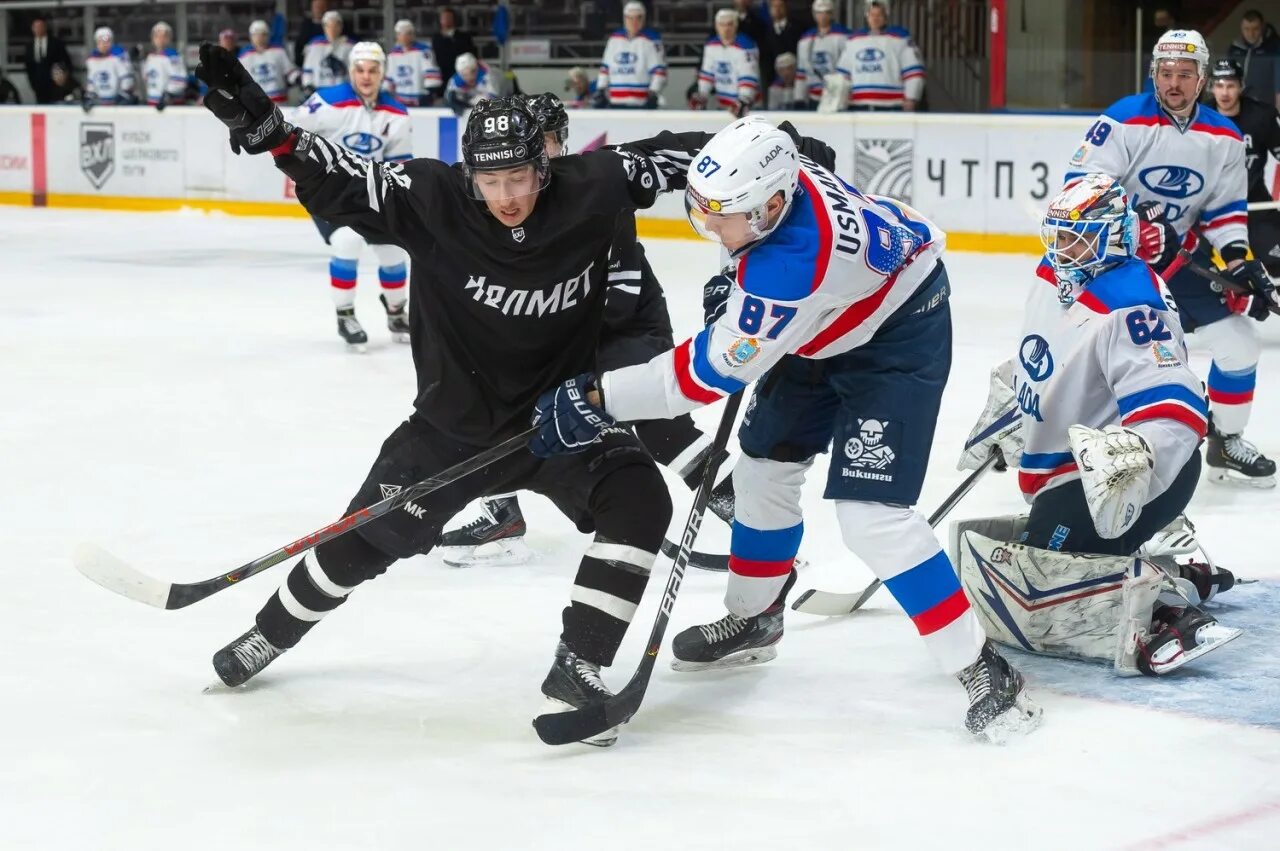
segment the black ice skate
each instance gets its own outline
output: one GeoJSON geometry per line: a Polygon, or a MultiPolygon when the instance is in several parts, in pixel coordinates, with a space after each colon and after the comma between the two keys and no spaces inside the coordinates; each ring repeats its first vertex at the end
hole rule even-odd
{"type": "Polygon", "coordinates": [[[1141,673],[1151,676],[1164,675],[1227,643],[1240,635],[1242,630],[1222,626],[1214,618],[1195,606],[1178,607],[1157,605],[1153,614],[1151,635],[1139,645],[1137,667],[1141,673]]]}
{"type": "Polygon", "coordinates": [[[220,679],[229,687],[240,686],[257,674],[285,651],[270,643],[255,626],[233,642],[217,652],[213,658],[213,665],[220,679]]]}
{"type": "Polygon", "coordinates": [[[353,307],[337,309],[337,322],[338,332],[351,351],[364,352],[368,341],[368,337],[360,322],[356,319],[353,307]]]}
{"type": "Polygon", "coordinates": [[[777,657],[777,645],[784,633],[784,616],[786,596],[796,579],[797,571],[793,570],[777,600],[761,614],[746,619],[729,613],[712,623],[690,627],[677,634],[672,642],[673,660],[671,664],[674,670],[683,672],[761,664],[777,657]]]}
{"type": "Polygon", "coordinates": [[[1271,488],[1275,486],[1276,463],[1265,456],[1251,443],[1245,440],[1239,434],[1229,435],[1219,433],[1211,425],[1207,440],[1205,459],[1208,468],[1207,476],[1209,481],[1221,484],[1231,484],[1259,488],[1271,488]]]}
{"type": "Polygon", "coordinates": [[[1029,732],[1039,725],[1042,718],[1042,709],[1025,695],[1025,679],[996,649],[992,642],[986,641],[978,660],[957,674],[957,678],[966,689],[970,703],[964,724],[970,733],[996,744],[1002,744],[1013,736],[1029,732]]]}
{"type": "Polygon", "coordinates": [[[528,560],[531,554],[523,540],[527,527],[515,494],[487,498],[481,501],[481,515],[463,527],[443,533],[439,547],[445,563],[457,567],[484,565],[502,566],[522,563],[528,560]]]}
{"type": "MultiPolygon", "coordinates": [[[[610,698],[614,695],[603,682],[600,675],[600,666],[584,659],[571,652],[562,641],[557,648],[554,663],[541,688],[550,712],[562,712],[581,708],[610,698]]],[[[588,739],[583,739],[582,743],[600,747],[612,746],[617,740],[618,728],[614,727],[588,739]]]]}
{"type": "Polygon", "coordinates": [[[379,295],[387,314],[387,325],[393,340],[402,343],[410,343],[410,328],[407,316],[407,301],[393,307],[389,304],[385,293],[379,295]]]}

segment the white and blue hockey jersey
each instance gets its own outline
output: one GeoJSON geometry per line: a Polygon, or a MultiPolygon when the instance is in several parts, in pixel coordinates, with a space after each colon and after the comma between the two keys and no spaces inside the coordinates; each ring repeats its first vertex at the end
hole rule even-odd
{"type": "Polygon", "coordinates": [[[254,80],[265,92],[273,102],[282,103],[286,101],[288,96],[287,88],[298,81],[300,74],[286,50],[282,46],[270,45],[260,50],[251,44],[240,50],[238,58],[254,80]]]}
{"type": "Polygon", "coordinates": [[[343,81],[347,75],[346,69],[354,42],[345,35],[340,35],[333,43],[323,34],[314,37],[304,46],[301,84],[305,87],[321,88],[335,85],[343,81]]]}
{"type": "Polygon", "coordinates": [[[292,123],[340,145],[355,154],[380,162],[399,162],[412,158],[412,128],[407,109],[388,92],[382,91],[372,107],[366,105],[350,83],[346,82],[317,91],[297,109],[292,123]]]}
{"type": "Polygon", "coordinates": [[[739,103],[754,104],[760,95],[759,70],[759,55],[754,41],[744,34],[738,34],[732,43],[726,44],[716,35],[705,43],[702,63],[698,76],[698,91],[709,99],[713,93],[720,107],[727,108],[739,103]]]}
{"type": "Polygon", "coordinates": [[[182,104],[188,80],[185,62],[179,53],[172,47],[167,47],[162,51],[152,51],[144,61],[143,70],[148,105],[157,106],[163,96],[168,104],[182,104]]]}
{"type": "Polygon", "coordinates": [[[492,84],[488,68],[483,64],[479,64],[474,82],[468,83],[460,74],[455,72],[449,78],[445,93],[446,99],[452,103],[457,101],[472,105],[480,100],[497,97],[497,92],[492,84]]]}
{"type": "Polygon", "coordinates": [[[1014,392],[1021,412],[1025,444],[1018,475],[1020,489],[1029,502],[1040,492],[1080,478],[1079,471],[1069,446],[1068,428],[1075,423],[1098,429],[1119,424],[1143,434],[1155,455],[1155,470],[1147,501],[1159,496],[1169,486],[1206,432],[1208,412],[1200,382],[1188,365],[1187,349],[1176,312],[1163,300],[1160,278],[1141,260],[1129,259],[1094,278],[1084,289],[1077,288],[1074,302],[1068,308],[1059,299],[1059,283],[1048,260],[1041,260],[1027,301],[1022,335],[1014,362],[1014,392]]]}
{"type": "Polygon", "coordinates": [[[866,343],[895,311],[908,301],[935,269],[945,247],[945,235],[918,212],[897,201],[862,194],[828,170],[802,157],[798,188],[788,214],[775,229],[736,261],[735,283],[722,317],[685,342],[645,363],[604,373],[600,381],[607,412],[622,421],[671,418],[740,390],[788,354],[824,360],[866,343]]]}
{"type": "Polygon", "coordinates": [[[850,81],[848,105],[852,107],[901,107],[905,99],[917,102],[923,97],[925,73],[918,51],[907,30],[900,27],[888,27],[875,34],[867,28],[859,29],[850,34],[837,70],[850,81]]]}
{"type": "Polygon", "coordinates": [[[109,105],[132,101],[136,85],[136,76],[132,65],[125,50],[120,45],[114,45],[105,55],[96,49],[87,56],[85,62],[86,67],[85,86],[86,94],[96,98],[100,104],[109,105]]]}
{"type": "Polygon", "coordinates": [[[1183,129],[1160,107],[1152,92],[1125,97],[1109,107],[1087,131],[1084,141],[1072,156],[1065,177],[1065,183],[1091,172],[1105,173],[1121,182],[1134,205],[1151,200],[1163,203],[1168,220],[1186,244],[1195,238],[1188,236],[1195,227],[1218,249],[1235,242],[1247,242],[1245,145],[1239,129],[1228,118],[1199,103],[1183,129]]]}
{"type": "Polygon", "coordinates": [[[834,23],[828,31],[821,32],[816,28],[811,28],[803,33],[799,40],[796,53],[797,63],[795,90],[795,100],[800,103],[810,102],[817,104],[821,99],[824,88],[824,77],[837,71],[851,32],[848,28],[834,23]]]}
{"type": "Polygon", "coordinates": [[[425,105],[432,98],[440,95],[443,84],[443,78],[431,47],[428,43],[415,41],[407,48],[398,43],[387,55],[386,80],[391,90],[400,102],[408,106],[425,105]]]}
{"type": "Polygon", "coordinates": [[[659,93],[666,84],[667,73],[664,51],[660,35],[655,30],[647,28],[638,32],[633,39],[624,28],[613,32],[606,43],[596,83],[596,90],[608,92],[610,106],[629,107],[644,106],[650,92],[659,93]]]}

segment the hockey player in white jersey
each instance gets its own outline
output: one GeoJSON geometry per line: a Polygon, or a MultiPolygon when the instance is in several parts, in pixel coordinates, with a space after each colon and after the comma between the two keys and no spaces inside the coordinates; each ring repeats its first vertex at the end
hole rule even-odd
{"type": "Polygon", "coordinates": [[[455,71],[449,79],[445,93],[445,102],[457,115],[461,115],[471,108],[480,100],[498,97],[491,79],[488,67],[477,60],[473,54],[463,53],[455,61],[455,71]]]}
{"type": "Polygon", "coordinates": [[[643,3],[632,0],[625,5],[623,12],[623,28],[614,31],[607,40],[596,83],[596,91],[608,106],[620,108],[658,108],[659,98],[667,79],[666,61],[661,38],[656,30],[644,27],[646,14],[643,3]]]}
{"type": "MultiPolygon", "coordinates": [[[[705,134],[677,134],[689,147],[688,170],[667,178],[678,187],[683,177],[688,218],[699,233],[722,244],[736,262],[736,286],[727,294],[726,311],[693,338],[645,363],[605,372],[597,381],[588,375],[566,381],[565,393],[586,390],[601,430],[613,423],[676,416],[745,389],[747,383],[761,378],[739,434],[743,456],[734,469],[735,506],[725,618],[681,632],[672,643],[678,669],[766,660],[782,633],[782,612],[776,601],[790,583],[804,527],[800,506],[801,485],[816,456],[835,444],[824,496],[833,501],[845,543],[882,579],[911,619],[943,671],[956,674],[971,698],[965,726],[974,733],[994,740],[1037,725],[1041,710],[1024,695],[1024,679],[987,640],[954,571],[925,518],[911,508],[920,494],[950,363],[949,281],[941,260],[946,236],[916,211],[896,202],[863,195],[827,169],[799,155],[791,136],[760,118],[740,119],[706,141],[705,134]]],[[[538,441],[556,444],[558,424],[540,415],[538,441]]],[[[658,161],[683,158],[663,150],[637,149],[658,161]]]]}
{"type": "MultiPolygon", "coordinates": [[[[411,123],[406,108],[382,88],[387,60],[382,47],[373,42],[360,42],[350,52],[350,81],[316,91],[297,111],[292,123],[335,142],[358,155],[381,162],[400,162],[412,158],[411,123]]],[[[359,255],[367,241],[351,228],[313,217],[322,237],[331,248],[330,290],[337,313],[338,332],[351,349],[363,352],[369,337],[354,313],[359,255]]],[[[368,243],[377,257],[382,303],[386,309],[388,329],[398,342],[409,342],[406,283],[408,254],[396,245],[368,243]]]]}
{"type": "Polygon", "coordinates": [[[1214,357],[1208,380],[1212,415],[1206,457],[1211,481],[1273,488],[1275,464],[1242,436],[1250,415],[1260,349],[1257,332],[1247,317],[1232,312],[1223,294],[1182,263],[1178,250],[1195,248],[1198,233],[1218,251],[1227,267],[1226,274],[1254,296],[1252,314],[1261,319],[1278,297],[1260,262],[1246,259],[1249,253],[1247,224],[1245,148],[1240,132],[1231,121],[1196,100],[1205,85],[1210,52],[1196,31],[1172,30],[1161,35],[1153,51],[1152,75],[1155,91],[1122,98],[1106,110],[1091,127],[1069,163],[1066,184],[1088,172],[1106,173],[1120,181],[1139,212],[1138,256],[1163,276],[1175,300],[1183,328],[1204,342],[1214,357]]]}
{"type": "Polygon", "coordinates": [[[288,53],[282,46],[269,44],[270,28],[264,20],[254,20],[249,27],[250,44],[239,51],[238,58],[241,63],[273,102],[282,104],[288,100],[288,88],[298,84],[301,76],[288,53]]]}
{"type": "Polygon", "coordinates": [[[432,105],[433,101],[441,96],[443,81],[441,72],[430,44],[417,40],[414,24],[406,18],[395,23],[396,43],[387,56],[387,85],[403,105],[412,107],[432,105]]]}
{"type": "Polygon", "coordinates": [[[1195,605],[1234,583],[1230,573],[1133,557],[1154,536],[1176,523],[1194,494],[1200,472],[1199,445],[1208,430],[1208,411],[1199,380],[1188,365],[1187,350],[1175,310],[1163,299],[1161,281],[1136,255],[1138,223],[1121,184],[1106,174],[1084,174],[1050,202],[1040,233],[1047,252],[1031,285],[1016,356],[992,372],[991,396],[960,460],[961,469],[979,469],[994,447],[1018,470],[1018,484],[1031,509],[1028,518],[987,518],[953,525],[953,556],[989,635],[1011,646],[1044,653],[1112,661],[1120,673],[1164,674],[1238,636],[1195,605]]]}
{"type": "Polygon", "coordinates": [[[794,100],[809,109],[815,109],[823,97],[826,76],[836,73],[851,32],[848,28],[834,21],[834,6],[831,0],[815,0],[811,7],[816,25],[802,34],[797,47],[797,65],[794,100]]]}
{"type": "Polygon", "coordinates": [[[888,24],[888,0],[872,0],[867,4],[866,26],[854,31],[849,37],[837,68],[849,83],[848,107],[856,111],[900,110],[914,111],[923,96],[926,75],[917,48],[906,29],[888,24]]]}
{"type": "Polygon", "coordinates": [[[125,49],[115,44],[112,30],[107,27],[98,27],[94,33],[95,49],[86,57],[85,96],[85,110],[94,105],[118,105],[135,103],[136,75],[125,49]]]}
{"type": "Polygon", "coordinates": [[[697,81],[697,90],[691,107],[704,109],[713,97],[719,108],[726,109],[736,116],[743,116],[754,106],[760,96],[759,53],[754,41],[747,36],[738,32],[738,13],[730,8],[717,11],[715,18],[716,34],[706,42],[697,81]]]}
{"type": "Polygon", "coordinates": [[[343,33],[343,18],[339,12],[330,9],[322,17],[323,34],[313,37],[304,48],[301,84],[305,92],[338,84],[346,78],[348,61],[354,44],[350,38],[343,33]]]}
{"type": "Polygon", "coordinates": [[[164,21],[155,24],[151,31],[152,49],[145,60],[143,68],[148,105],[164,110],[165,106],[183,104],[188,80],[188,76],[184,60],[172,45],[172,28],[164,21]]]}

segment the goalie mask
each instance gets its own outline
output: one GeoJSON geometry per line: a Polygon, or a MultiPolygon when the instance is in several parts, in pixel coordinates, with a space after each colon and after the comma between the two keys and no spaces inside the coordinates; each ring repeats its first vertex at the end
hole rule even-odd
{"type": "Polygon", "coordinates": [[[1041,224],[1040,235],[1048,259],[1060,283],[1060,299],[1067,305],[1074,301],[1077,289],[1084,286],[1095,276],[1110,266],[1133,255],[1137,239],[1137,217],[1129,205],[1123,186],[1105,174],[1088,174],[1066,188],[1051,201],[1041,224]]]}

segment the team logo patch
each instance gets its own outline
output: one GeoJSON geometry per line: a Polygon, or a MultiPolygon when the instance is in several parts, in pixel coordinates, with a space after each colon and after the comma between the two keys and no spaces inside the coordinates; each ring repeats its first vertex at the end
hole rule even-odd
{"type": "Polygon", "coordinates": [[[875,418],[862,418],[857,420],[858,432],[846,440],[843,449],[846,459],[846,465],[841,471],[842,477],[892,482],[894,477],[890,469],[898,456],[894,448],[898,443],[899,424],[894,421],[875,418]]]}
{"type": "Polygon", "coordinates": [[[761,349],[759,339],[752,337],[743,337],[733,341],[725,354],[723,359],[730,368],[737,368],[745,365],[759,355],[761,349]]]}
{"type": "Polygon", "coordinates": [[[1022,365],[1031,379],[1037,382],[1047,379],[1053,373],[1054,365],[1048,342],[1043,337],[1033,334],[1024,338],[1021,345],[1019,354],[1022,365]]]}
{"type": "Polygon", "coordinates": [[[1179,365],[1180,362],[1176,355],[1166,346],[1160,342],[1153,342],[1151,348],[1155,362],[1158,368],[1174,367],[1179,365]]]}
{"type": "Polygon", "coordinates": [[[379,485],[383,500],[397,496],[402,490],[402,485],[395,485],[381,484],[379,485]]]}
{"type": "Polygon", "coordinates": [[[512,228],[511,233],[513,240],[519,243],[524,241],[525,237],[525,231],[522,227],[512,228]]]}
{"type": "Polygon", "coordinates": [[[719,213],[723,206],[722,202],[714,199],[707,199],[691,187],[687,187],[687,192],[699,206],[706,210],[719,213]]]}
{"type": "Polygon", "coordinates": [[[1086,144],[1082,144],[1075,152],[1070,160],[1070,164],[1075,165],[1082,165],[1088,157],[1089,146],[1086,144]]]}
{"type": "Polygon", "coordinates": [[[101,189],[114,170],[114,132],[112,123],[81,123],[79,128],[80,132],[80,161],[81,169],[95,189],[101,189]]]}
{"type": "Polygon", "coordinates": [[[1159,165],[1142,170],[1138,176],[1141,183],[1152,192],[1170,198],[1183,199],[1199,193],[1204,188],[1205,182],[1203,176],[1198,172],[1185,166],[1167,165],[1159,165]]]}

